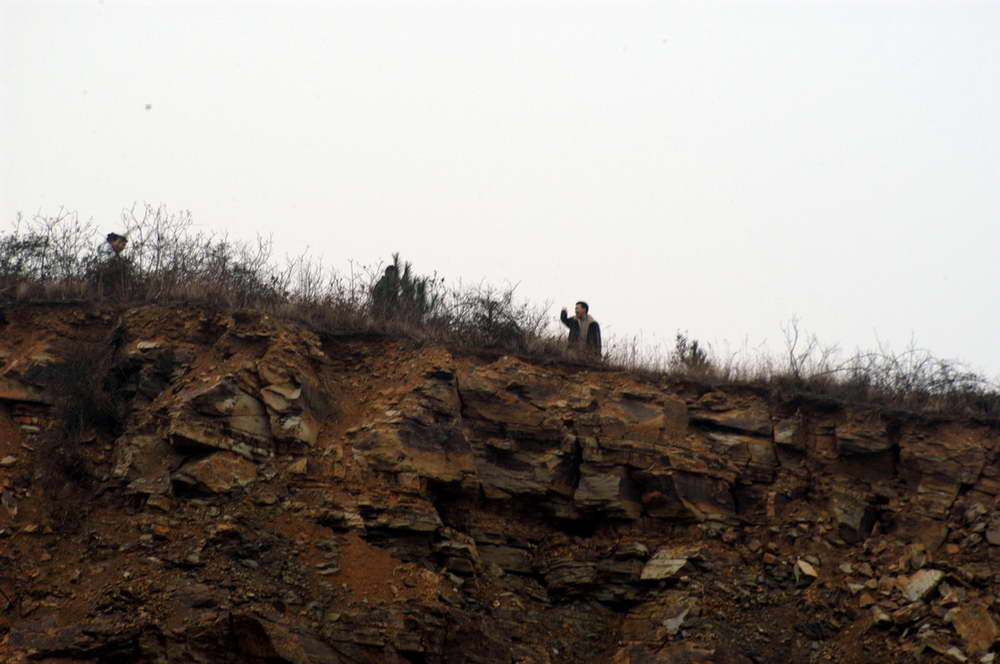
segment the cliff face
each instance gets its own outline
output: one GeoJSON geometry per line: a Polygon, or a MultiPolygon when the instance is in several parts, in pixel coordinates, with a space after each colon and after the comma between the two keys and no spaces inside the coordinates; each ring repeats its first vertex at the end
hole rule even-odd
{"type": "Polygon", "coordinates": [[[803,398],[778,400],[748,388],[716,389],[571,366],[544,365],[510,357],[459,356],[444,348],[379,337],[322,334],[259,314],[144,308],[120,312],[70,306],[7,306],[0,327],[0,657],[11,662],[206,662],[367,663],[558,662],[671,663],[993,661],[1000,524],[993,509],[1000,488],[999,429],[983,423],[925,419],[803,398]]]}

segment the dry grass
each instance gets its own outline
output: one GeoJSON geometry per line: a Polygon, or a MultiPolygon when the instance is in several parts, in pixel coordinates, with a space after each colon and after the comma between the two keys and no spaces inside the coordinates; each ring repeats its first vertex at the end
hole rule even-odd
{"type": "Polygon", "coordinates": [[[1000,417],[1000,389],[997,384],[959,361],[940,358],[912,342],[903,350],[895,351],[882,342],[874,350],[857,350],[846,355],[837,346],[820,344],[815,335],[802,334],[796,319],[783,326],[785,351],[782,355],[771,354],[760,348],[744,348],[723,356],[715,354],[710,347],[698,345],[684,334],[678,333],[674,349],[645,345],[636,337],[626,344],[613,344],[607,363],[628,371],[653,372],[674,379],[684,379],[719,385],[751,385],[781,395],[809,394],[828,397],[844,402],[859,403],[919,413],[995,418],[1000,417]]]}
{"type": "Polygon", "coordinates": [[[394,334],[474,352],[513,353],[533,358],[641,373],[657,378],[688,379],[713,384],[750,384],[785,394],[805,392],[920,412],[1000,417],[1000,394],[996,385],[958,361],[941,359],[913,344],[899,353],[884,346],[845,355],[835,346],[822,346],[814,335],[804,334],[794,319],[783,327],[786,351],[779,356],[748,348],[722,356],[685,333],[678,333],[672,347],[659,346],[637,337],[607,340],[602,362],[569,353],[561,329],[545,307],[526,302],[516,296],[516,285],[449,287],[434,275],[420,276],[395,256],[398,267],[410,280],[392,307],[376,306],[373,293],[383,267],[351,264],[346,271],[332,270],[307,255],[276,261],[270,240],[243,243],[195,229],[190,214],[147,205],[123,210],[119,231],[130,237],[125,259],[101,263],[95,254],[101,238],[93,222],[81,222],[75,213],[61,210],[53,216],[19,217],[10,231],[0,234],[0,299],[98,299],[124,307],[152,303],[208,306],[221,310],[253,308],[306,323],[321,330],[394,334]]]}

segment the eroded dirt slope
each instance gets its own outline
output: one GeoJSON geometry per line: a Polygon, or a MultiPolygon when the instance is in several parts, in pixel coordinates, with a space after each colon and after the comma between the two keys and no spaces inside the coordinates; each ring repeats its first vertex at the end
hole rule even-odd
{"type": "Polygon", "coordinates": [[[10,662],[567,663],[992,662],[997,635],[998,429],[988,423],[927,419],[803,398],[776,400],[752,389],[658,382],[627,374],[495,356],[465,356],[399,339],[325,334],[252,312],[224,313],[154,307],[127,310],[23,304],[4,308],[0,337],[0,656],[10,662]]]}

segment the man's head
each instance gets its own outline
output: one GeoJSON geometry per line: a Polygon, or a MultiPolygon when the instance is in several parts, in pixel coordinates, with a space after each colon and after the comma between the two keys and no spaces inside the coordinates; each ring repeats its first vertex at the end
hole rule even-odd
{"type": "Polygon", "coordinates": [[[582,318],[586,316],[589,312],[589,306],[586,302],[582,301],[577,301],[575,307],[575,313],[578,318],[582,318]]]}
{"type": "Polygon", "coordinates": [[[126,236],[113,233],[109,233],[105,238],[116,254],[121,253],[126,247],[128,241],[126,236]]]}
{"type": "Polygon", "coordinates": [[[396,276],[397,272],[397,269],[395,265],[390,265],[385,268],[385,275],[391,277],[396,276]]]}

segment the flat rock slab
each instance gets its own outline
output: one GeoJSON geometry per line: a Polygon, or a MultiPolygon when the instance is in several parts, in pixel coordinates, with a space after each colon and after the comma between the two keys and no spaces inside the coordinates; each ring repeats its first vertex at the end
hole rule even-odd
{"type": "Polygon", "coordinates": [[[641,572],[640,579],[645,581],[660,580],[670,578],[679,572],[688,563],[690,559],[700,554],[700,547],[678,547],[676,548],[660,548],[646,564],[641,572]]]}
{"type": "Polygon", "coordinates": [[[814,579],[818,577],[818,573],[814,566],[805,560],[798,560],[796,563],[796,573],[809,578],[814,579]]]}
{"type": "Polygon", "coordinates": [[[959,609],[953,618],[953,625],[955,629],[965,642],[967,651],[974,654],[980,654],[986,652],[993,644],[1000,635],[997,625],[987,608],[977,604],[970,604],[959,609]]]}
{"type": "Polygon", "coordinates": [[[944,571],[933,569],[921,569],[909,577],[901,577],[899,582],[900,588],[907,599],[912,602],[921,601],[932,592],[943,579],[945,575],[944,571]]]}
{"type": "Polygon", "coordinates": [[[255,464],[236,454],[229,452],[217,452],[207,457],[185,465],[173,475],[173,479],[215,493],[227,492],[240,487],[244,487],[253,482],[257,479],[257,468],[255,464]]]}

